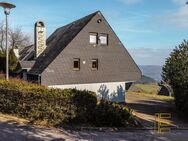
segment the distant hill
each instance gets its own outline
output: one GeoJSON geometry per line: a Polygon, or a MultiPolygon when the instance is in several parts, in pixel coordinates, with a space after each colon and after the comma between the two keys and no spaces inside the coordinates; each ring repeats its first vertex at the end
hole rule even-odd
{"type": "Polygon", "coordinates": [[[141,79],[135,82],[137,84],[156,84],[158,82],[156,80],[150,77],[143,75],[142,75],[141,79]]]}
{"type": "Polygon", "coordinates": [[[157,81],[161,81],[162,80],[161,76],[162,70],[162,66],[152,65],[139,65],[139,67],[141,70],[143,74],[144,75],[152,78],[156,80],[157,81]]]}

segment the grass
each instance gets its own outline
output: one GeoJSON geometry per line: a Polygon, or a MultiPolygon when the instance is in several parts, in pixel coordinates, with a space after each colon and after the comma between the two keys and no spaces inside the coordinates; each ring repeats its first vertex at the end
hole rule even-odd
{"type": "Polygon", "coordinates": [[[164,101],[170,102],[174,100],[174,97],[166,96],[158,95],[158,90],[159,92],[160,88],[158,85],[151,85],[141,84],[137,84],[133,86],[136,88],[131,91],[128,91],[127,94],[135,95],[139,95],[153,98],[164,101]]]}
{"type": "Polygon", "coordinates": [[[148,97],[155,98],[155,99],[164,101],[171,102],[174,100],[174,97],[167,96],[163,96],[155,94],[142,93],[134,92],[128,92],[125,94],[131,95],[129,94],[134,95],[139,95],[148,97]]]}
{"type": "Polygon", "coordinates": [[[152,94],[157,94],[160,88],[158,85],[151,85],[141,84],[137,84],[134,86],[140,89],[145,93],[152,94]]]}

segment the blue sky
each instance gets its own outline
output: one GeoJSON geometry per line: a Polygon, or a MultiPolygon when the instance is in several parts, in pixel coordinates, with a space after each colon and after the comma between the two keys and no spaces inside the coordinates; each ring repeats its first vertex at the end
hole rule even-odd
{"type": "MultiPolygon", "coordinates": [[[[100,10],[103,14],[130,53],[137,64],[142,65],[163,65],[166,58],[175,46],[182,42],[183,40],[188,38],[188,5],[185,5],[186,0],[55,0],[57,1],[51,0],[9,0],[9,2],[15,3],[17,7],[11,11],[10,19],[11,27],[22,26],[23,31],[33,36],[34,24],[37,20],[42,20],[46,23],[47,31],[47,36],[49,36],[55,29],[84,16],[93,12],[100,10]]],[[[4,20],[3,10],[1,7],[0,12],[0,21],[4,20]]]]}

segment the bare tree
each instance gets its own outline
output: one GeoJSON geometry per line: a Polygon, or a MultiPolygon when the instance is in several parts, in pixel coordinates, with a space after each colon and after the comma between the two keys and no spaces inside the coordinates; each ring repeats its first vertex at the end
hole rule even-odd
{"type": "MultiPolygon", "coordinates": [[[[30,37],[29,35],[23,32],[21,27],[18,27],[14,29],[8,29],[8,45],[10,49],[12,48],[19,47],[17,48],[22,49],[27,46],[31,44],[30,37]]],[[[5,50],[5,29],[6,31],[4,23],[0,23],[0,50],[4,52],[5,50]]]]}
{"type": "Polygon", "coordinates": [[[5,47],[5,29],[3,21],[1,24],[0,22],[0,50],[4,52],[5,50],[4,51],[5,47]]]}

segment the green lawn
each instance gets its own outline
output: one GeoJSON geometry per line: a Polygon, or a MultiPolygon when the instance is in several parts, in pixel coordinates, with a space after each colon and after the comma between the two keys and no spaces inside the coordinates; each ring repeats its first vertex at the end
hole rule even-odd
{"type": "Polygon", "coordinates": [[[131,91],[128,91],[127,94],[130,95],[128,94],[135,95],[140,95],[148,97],[150,97],[160,100],[169,101],[173,101],[174,99],[174,97],[166,96],[158,95],[158,90],[159,92],[160,88],[158,85],[154,85],[138,84],[134,84],[136,85],[132,86],[136,88],[131,91]]]}
{"type": "Polygon", "coordinates": [[[160,89],[161,88],[157,85],[152,85],[140,84],[136,84],[135,87],[140,88],[142,90],[143,90],[144,93],[153,94],[157,94],[160,89]]]}

